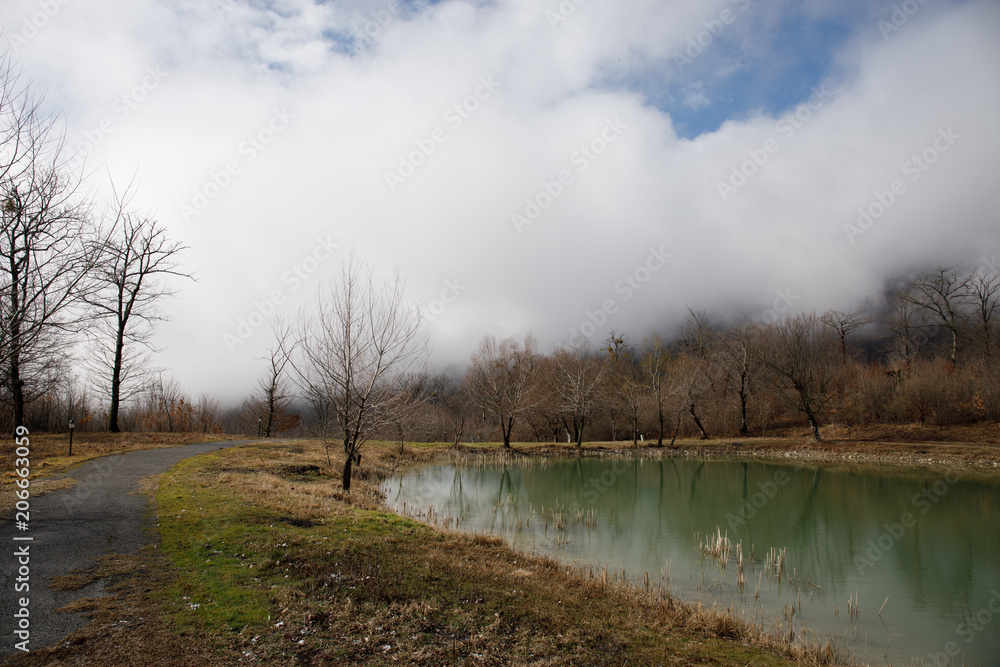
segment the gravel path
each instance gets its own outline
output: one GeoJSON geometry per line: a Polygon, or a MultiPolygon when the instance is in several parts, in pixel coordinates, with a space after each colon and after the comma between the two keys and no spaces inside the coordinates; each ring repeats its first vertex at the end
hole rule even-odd
{"type": "Polygon", "coordinates": [[[30,640],[27,648],[34,650],[50,646],[85,625],[88,620],[81,614],[54,613],[57,609],[78,599],[100,596],[103,592],[103,582],[99,581],[76,591],[50,591],[47,582],[49,577],[70,574],[73,570],[94,568],[98,559],[108,553],[130,554],[153,539],[149,524],[150,504],[146,496],[134,493],[141,477],[161,474],[179,461],[200,454],[247,443],[252,441],[236,441],[199,444],[139,451],[92,460],[68,472],[67,476],[79,480],[75,487],[30,499],[30,528],[26,531],[18,530],[14,521],[5,521],[0,530],[0,659],[21,652],[14,646],[23,640],[15,634],[20,597],[29,597],[30,640]],[[28,559],[30,592],[16,592],[15,587],[19,585],[21,561],[28,559]],[[31,537],[30,541],[16,541],[16,537],[31,537]],[[26,546],[29,555],[21,555],[26,546]]]}

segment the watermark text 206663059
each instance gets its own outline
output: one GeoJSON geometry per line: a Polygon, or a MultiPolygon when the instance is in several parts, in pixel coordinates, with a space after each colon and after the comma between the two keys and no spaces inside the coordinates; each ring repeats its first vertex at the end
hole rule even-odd
{"type": "Polygon", "coordinates": [[[30,636],[30,543],[33,538],[26,534],[30,526],[30,445],[28,429],[22,426],[16,428],[14,471],[15,479],[16,513],[14,519],[17,532],[13,538],[14,544],[14,589],[15,602],[13,616],[15,637],[19,640],[14,646],[17,650],[28,652],[30,636]]]}

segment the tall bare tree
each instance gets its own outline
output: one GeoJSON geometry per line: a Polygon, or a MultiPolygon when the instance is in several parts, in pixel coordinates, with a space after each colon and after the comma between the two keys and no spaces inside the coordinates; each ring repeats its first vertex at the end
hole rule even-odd
{"type": "Polygon", "coordinates": [[[291,342],[292,331],[282,322],[275,324],[275,334],[277,338],[277,344],[268,350],[265,369],[258,379],[257,393],[251,397],[250,402],[257,417],[264,437],[271,438],[273,434],[297,425],[297,420],[291,416],[292,394],[286,372],[290,359],[289,354],[294,353],[295,343],[291,342]]]}
{"type": "Polygon", "coordinates": [[[646,397],[645,386],[642,379],[634,346],[629,343],[625,335],[611,332],[606,346],[607,358],[607,384],[609,388],[609,400],[628,416],[633,444],[638,444],[639,419],[646,397]]]}
{"type": "Polygon", "coordinates": [[[984,273],[976,273],[970,280],[969,287],[970,295],[975,314],[977,335],[982,351],[984,361],[988,363],[992,360],[993,349],[995,342],[994,330],[995,326],[994,319],[997,309],[1000,304],[1000,275],[988,275],[984,273]]]}
{"type": "Polygon", "coordinates": [[[153,351],[152,340],[155,324],[165,319],[159,308],[160,301],[176,293],[168,284],[168,278],[191,278],[190,274],[180,270],[179,256],[185,247],[168,239],[165,230],[155,221],[129,210],[131,194],[128,189],[119,197],[116,192],[109,218],[108,233],[97,250],[102,258],[95,273],[96,290],[86,299],[97,315],[98,323],[92,339],[95,352],[93,361],[100,388],[109,400],[107,431],[120,432],[119,415],[121,402],[135,394],[149,378],[148,353],[153,351]]]}
{"type": "Polygon", "coordinates": [[[924,312],[932,325],[944,327],[949,333],[951,338],[949,358],[952,368],[956,367],[963,307],[970,301],[970,276],[960,274],[955,268],[942,266],[933,271],[919,274],[912,282],[909,289],[904,293],[904,298],[924,312]]]}
{"type": "Polygon", "coordinates": [[[898,290],[892,295],[888,317],[882,323],[892,336],[891,346],[888,352],[888,361],[891,373],[899,382],[909,370],[919,350],[922,340],[926,336],[923,332],[918,321],[917,308],[906,296],[906,290],[898,290]]]}
{"type": "Polygon", "coordinates": [[[443,373],[435,376],[430,379],[428,388],[429,402],[443,410],[449,420],[454,438],[454,447],[458,447],[465,432],[467,422],[472,414],[472,400],[463,378],[443,373]]]}
{"type": "Polygon", "coordinates": [[[842,362],[845,366],[847,362],[847,337],[867,325],[870,321],[863,308],[859,307],[850,311],[829,310],[820,317],[821,322],[835,331],[839,338],[842,362]]]}
{"type": "Polygon", "coordinates": [[[53,117],[44,115],[27,85],[23,84],[8,55],[0,58],[0,360],[4,367],[3,381],[10,394],[15,428],[23,424],[26,388],[33,380],[31,369],[50,369],[50,359],[63,353],[67,346],[65,334],[73,332],[83,319],[79,306],[97,257],[89,240],[94,230],[78,192],[79,180],[69,172],[63,153],[64,141],[53,117]]]}
{"type": "Polygon", "coordinates": [[[720,334],[709,323],[707,315],[704,311],[696,311],[688,308],[689,316],[678,328],[679,338],[683,351],[674,364],[674,374],[679,382],[679,392],[683,397],[684,408],[698,429],[703,439],[709,438],[702,416],[702,405],[710,398],[720,399],[720,390],[725,391],[725,382],[718,382],[718,353],[720,334]]]}
{"type": "Polygon", "coordinates": [[[656,411],[658,427],[657,447],[662,447],[665,431],[667,403],[672,396],[677,393],[677,389],[674,385],[671,373],[671,356],[662,338],[657,333],[645,338],[642,344],[643,356],[641,364],[642,374],[656,411]]]}
{"type": "Polygon", "coordinates": [[[199,397],[196,411],[198,426],[201,432],[206,434],[216,432],[220,427],[220,423],[221,408],[217,399],[207,394],[203,394],[199,397]]]}
{"type": "Polygon", "coordinates": [[[467,382],[473,397],[479,407],[499,422],[504,446],[509,449],[512,430],[516,422],[531,405],[531,394],[537,373],[537,343],[530,334],[521,345],[512,337],[498,340],[488,334],[481,341],[471,360],[471,364],[467,372],[467,382]]]}
{"type": "Polygon", "coordinates": [[[831,331],[820,323],[816,315],[799,315],[768,326],[762,333],[761,362],[770,372],[772,382],[778,394],[788,406],[802,413],[806,418],[814,439],[821,440],[819,421],[839,385],[843,370],[836,353],[836,342],[831,331]]]}
{"type": "Polygon", "coordinates": [[[567,429],[578,447],[582,447],[584,430],[598,404],[602,398],[602,382],[606,368],[605,362],[588,348],[586,341],[582,337],[572,342],[570,346],[557,349],[553,355],[553,388],[559,397],[559,410],[567,429]]]}
{"type": "Polygon", "coordinates": [[[345,455],[341,488],[350,491],[353,462],[375,433],[393,423],[396,411],[404,407],[412,392],[411,385],[425,364],[427,349],[419,308],[406,298],[404,281],[397,271],[393,279],[382,281],[376,280],[373,268],[352,255],[345,259],[338,282],[324,286],[319,292],[315,314],[301,318],[294,336],[295,348],[291,364],[298,383],[313,406],[326,439],[335,433],[342,438],[345,455]]]}
{"type": "Polygon", "coordinates": [[[748,413],[748,406],[750,398],[755,389],[758,373],[757,356],[755,352],[758,338],[758,330],[751,323],[744,321],[733,321],[728,327],[721,338],[720,362],[728,381],[735,391],[739,404],[740,423],[739,435],[749,434],[748,413]]]}

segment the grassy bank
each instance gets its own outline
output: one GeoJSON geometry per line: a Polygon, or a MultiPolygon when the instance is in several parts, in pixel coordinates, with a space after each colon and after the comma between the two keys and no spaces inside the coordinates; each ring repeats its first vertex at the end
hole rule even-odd
{"type": "Polygon", "coordinates": [[[482,665],[589,664],[786,665],[772,652],[744,646],[755,634],[727,617],[585,578],[552,560],[526,557],[509,549],[497,538],[443,532],[383,511],[376,486],[383,470],[434,455],[432,447],[400,455],[391,447],[371,448],[350,498],[336,490],[336,471],[327,470],[321,447],[306,443],[248,446],[184,462],[163,478],[157,496],[163,550],[181,573],[169,592],[177,629],[190,635],[229,636],[228,659],[238,655],[266,664],[473,664],[482,665]]]}
{"type": "Polygon", "coordinates": [[[581,575],[554,561],[516,553],[496,538],[441,531],[384,511],[378,491],[380,476],[398,467],[442,456],[443,447],[414,447],[399,455],[396,446],[371,447],[349,498],[338,490],[339,471],[327,469],[324,449],[314,442],[251,444],[182,461],[160,479],[156,493],[160,547],[137,557],[108,559],[103,573],[116,597],[85,601],[75,608],[92,612],[96,622],[70,637],[62,647],[32,654],[19,665],[236,665],[399,665],[788,665],[792,653],[725,615],[682,604],[655,592],[643,593],[581,575]]]}
{"type": "MultiPolygon", "coordinates": [[[[408,445],[404,454],[393,444],[369,446],[349,497],[339,491],[339,456],[330,470],[319,442],[259,442],[186,460],[148,486],[156,501],[160,545],[133,557],[109,557],[99,575],[116,596],[79,602],[73,609],[91,612],[95,621],[55,649],[33,653],[18,665],[203,665],[207,664],[324,665],[356,664],[581,665],[741,665],[833,664],[831,652],[803,652],[761,635],[731,617],[681,603],[657,590],[635,590],[577,573],[554,561],[517,553],[495,538],[441,531],[385,511],[378,490],[380,479],[401,467],[452,456],[445,445],[408,445]]],[[[812,444],[798,438],[683,443],[680,452],[846,458],[882,452],[891,459],[929,457],[934,462],[957,460],[974,467],[993,465],[998,450],[986,440],[966,445],[888,444],[859,441],[812,444]]],[[[517,445],[517,455],[575,455],[574,446],[517,445]]],[[[594,443],[583,448],[592,455],[628,449],[620,443],[594,443]]],[[[465,447],[466,457],[493,456],[496,445],[465,447]]],[[[85,575],[63,583],[71,588],[90,580],[85,575]]]]}

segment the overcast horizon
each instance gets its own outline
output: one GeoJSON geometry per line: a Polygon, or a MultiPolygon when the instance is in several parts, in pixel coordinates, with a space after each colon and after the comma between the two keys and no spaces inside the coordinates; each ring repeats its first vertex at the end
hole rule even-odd
{"type": "Polygon", "coordinates": [[[135,205],[162,223],[172,239],[189,246],[181,261],[199,282],[174,281],[179,296],[163,304],[172,319],[158,328],[158,360],[193,394],[209,393],[231,403],[251,390],[271,338],[267,327],[251,325],[273,310],[293,319],[351,250],[386,274],[398,266],[413,298],[425,305],[435,367],[465,363],[484,334],[522,337],[532,332],[546,351],[583,329],[595,344],[615,328],[637,341],[655,329],[669,334],[691,306],[717,316],[761,317],[778,302],[792,314],[878,303],[888,283],[915,270],[950,264],[996,270],[1000,241],[996,192],[1000,143],[1000,3],[995,1],[809,2],[600,0],[398,2],[394,0],[177,0],[8,0],[0,10],[3,41],[50,111],[64,118],[69,143],[95,194],[136,180],[135,205]]]}

